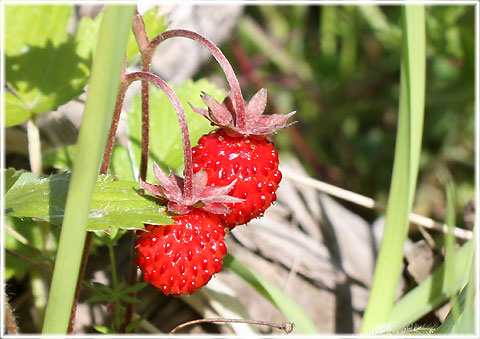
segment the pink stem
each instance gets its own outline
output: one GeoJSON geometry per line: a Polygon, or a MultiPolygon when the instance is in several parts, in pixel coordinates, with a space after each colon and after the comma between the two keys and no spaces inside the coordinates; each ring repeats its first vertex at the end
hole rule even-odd
{"type": "Polygon", "coordinates": [[[161,42],[174,37],[182,37],[190,39],[200,43],[207,47],[220,65],[225,74],[233,95],[234,103],[238,113],[236,117],[238,126],[241,129],[245,128],[245,104],[239,83],[232,67],[220,49],[208,39],[197,33],[192,31],[180,29],[167,31],[159,35],[150,41],[150,54],[152,54],[154,50],[158,45],[161,42]]]}
{"type": "MultiPolygon", "coordinates": [[[[142,119],[142,128],[141,151],[140,173],[140,177],[144,182],[146,179],[149,150],[149,88],[148,81],[142,81],[141,84],[142,119]]],[[[142,72],[149,72],[152,54],[153,53],[149,53],[149,42],[142,16],[137,12],[133,19],[132,26],[132,30],[142,57],[142,72]]]]}
{"type": "Polygon", "coordinates": [[[127,81],[129,84],[134,81],[139,80],[152,82],[166,93],[175,109],[180,126],[184,153],[184,174],[185,178],[184,185],[184,197],[188,199],[192,198],[193,184],[193,165],[191,144],[189,134],[188,126],[185,113],[182,104],[175,93],[164,80],[153,74],[145,72],[135,72],[126,75],[127,81]]]}

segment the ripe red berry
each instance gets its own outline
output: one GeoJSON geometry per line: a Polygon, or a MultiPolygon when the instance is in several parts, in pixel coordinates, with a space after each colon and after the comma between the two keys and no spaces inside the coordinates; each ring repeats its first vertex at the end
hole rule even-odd
{"type": "Polygon", "coordinates": [[[240,112],[231,96],[228,96],[222,104],[204,92],[202,98],[208,109],[200,109],[192,106],[193,110],[206,118],[214,125],[221,128],[199,138],[199,145],[193,148],[193,153],[194,173],[203,170],[208,174],[207,186],[224,186],[229,185],[236,180],[232,190],[228,194],[233,197],[245,200],[241,202],[226,204],[232,211],[221,214],[224,222],[231,229],[237,225],[244,224],[256,217],[260,217],[276,198],[275,194],[282,177],[278,167],[278,154],[273,144],[266,138],[280,129],[290,125],[286,122],[295,112],[284,115],[275,114],[271,115],[263,115],[266,104],[267,91],[263,89],[257,92],[246,106],[244,112],[240,112]],[[240,124],[240,117],[244,118],[240,124]]]}
{"type": "Polygon", "coordinates": [[[276,200],[276,192],[282,176],[278,168],[278,154],[272,143],[265,139],[241,138],[229,136],[223,129],[217,129],[209,134],[202,136],[199,141],[199,145],[193,148],[193,155],[194,173],[204,169],[208,176],[207,186],[226,186],[237,180],[229,194],[245,201],[226,205],[232,211],[220,215],[227,227],[232,228],[237,225],[244,224],[252,219],[262,215],[267,208],[276,200]]]}
{"type": "Polygon", "coordinates": [[[154,225],[146,225],[146,231],[141,232],[136,242],[137,254],[137,264],[143,272],[144,280],[152,284],[166,294],[178,295],[187,293],[191,294],[209,282],[212,276],[221,270],[223,257],[227,253],[224,241],[225,232],[218,216],[197,210],[192,210],[187,214],[179,216],[173,218],[175,224],[158,226],[154,225]]]}

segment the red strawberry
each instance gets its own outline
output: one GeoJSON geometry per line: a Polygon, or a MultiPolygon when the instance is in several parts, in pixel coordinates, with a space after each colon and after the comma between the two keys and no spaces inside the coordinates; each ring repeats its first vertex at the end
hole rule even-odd
{"type": "Polygon", "coordinates": [[[221,215],[227,227],[232,228],[236,225],[243,224],[260,215],[276,200],[276,192],[282,176],[278,168],[278,154],[273,144],[265,139],[241,138],[229,136],[223,129],[217,129],[209,134],[202,136],[199,141],[199,145],[193,148],[194,172],[205,170],[208,175],[208,186],[227,186],[237,179],[233,189],[229,192],[231,196],[245,200],[234,204],[226,204],[232,211],[221,215]]]}
{"type": "Polygon", "coordinates": [[[187,214],[173,218],[175,224],[159,226],[146,225],[146,232],[141,232],[136,242],[137,252],[137,264],[143,272],[144,280],[159,288],[163,293],[177,295],[186,293],[191,294],[198,289],[207,284],[213,275],[221,270],[223,256],[227,253],[224,241],[224,228],[218,216],[197,210],[193,210],[187,214]]]}
{"type": "Polygon", "coordinates": [[[222,104],[204,92],[202,98],[209,110],[192,107],[194,111],[204,116],[213,124],[222,127],[200,138],[199,145],[193,148],[194,173],[203,170],[208,174],[207,186],[226,186],[237,180],[229,194],[233,197],[244,199],[244,201],[226,205],[232,210],[221,215],[226,225],[231,229],[237,225],[244,224],[256,217],[260,217],[276,198],[276,191],[281,180],[281,173],[278,169],[278,155],[273,144],[265,138],[282,128],[288,126],[287,121],[295,112],[285,115],[262,115],[266,105],[267,90],[262,89],[250,100],[243,113],[239,112],[231,96],[227,97],[222,104]],[[240,121],[241,114],[244,118],[240,121]]]}

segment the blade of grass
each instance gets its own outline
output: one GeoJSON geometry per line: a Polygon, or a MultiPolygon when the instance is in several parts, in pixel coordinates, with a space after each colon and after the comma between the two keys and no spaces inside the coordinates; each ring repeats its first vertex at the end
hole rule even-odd
{"type": "Polygon", "coordinates": [[[78,139],[77,154],[73,166],[72,177],[66,203],[65,216],[61,233],[58,251],[42,333],[66,334],[68,328],[70,313],[86,235],[86,229],[91,197],[97,177],[113,113],[129,30],[135,7],[131,6],[107,6],[101,25],[97,44],[93,59],[93,66],[88,95],[85,107],[84,116],[78,139]]]}
{"type": "Polygon", "coordinates": [[[403,253],[403,247],[408,231],[408,220],[412,205],[416,185],[422,136],[425,89],[425,14],[424,7],[419,5],[402,7],[403,46],[401,62],[400,97],[397,136],[392,179],[387,208],[385,232],[378,257],[372,286],[367,307],[364,316],[361,332],[366,333],[371,332],[385,324],[390,317],[401,272],[403,253]]]}
{"type": "Polygon", "coordinates": [[[365,22],[370,26],[376,36],[384,45],[395,48],[399,47],[401,43],[401,32],[398,27],[388,22],[387,18],[380,8],[376,5],[363,5],[357,7],[360,13],[364,18],[365,22]]]}
{"type": "Polygon", "coordinates": [[[295,332],[298,334],[315,334],[320,332],[313,321],[298,304],[281,290],[258,274],[249,269],[248,267],[229,254],[224,257],[224,268],[231,270],[234,273],[241,278],[251,286],[278,309],[287,319],[287,320],[295,324],[295,332]]]}
{"type": "Polygon", "coordinates": [[[454,319],[458,319],[459,315],[458,305],[456,299],[455,281],[457,276],[455,274],[455,246],[456,242],[453,233],[453,226],[455,222],[455,213],[454,188],[453,183],[450,179],[446,181],[446,219],[445,221],[448,226],[449,231],[445,235],[445,279],[446,287],[451,298],[452,307],[451,312],[454,319]]]}
{"type": "Polygon", "coordinates": [[[475,287],[475,269],[474,260],[472,260],[472,265],[471,265],[469,282],[461,292],[459,296],[456,300],[456,305],[458,309],[458,313],[456,315],[453,308],[445,320],[435,333],[438,334],[448,333],[453,334],[473,334],[475,331],[475,311],[474,307],[475,287]]]}
{"type": "MultiPolygon", "coordinates": [[[[392,330],[397,330],[406,327],[437,307],[446,300],[450,296],[451,290],[446,283],[446,270],[445,263],[444,263],[434,271],[427,279],[404,296],[395,304],[389,317],[388,324],[388,328],[392,330]]],[[[467,284],[469,273],[475,250],[475,241],[472,239],[463,245],[458,252],[456,252],[454,260],[455,280],[455,294],[467,284]]]]}

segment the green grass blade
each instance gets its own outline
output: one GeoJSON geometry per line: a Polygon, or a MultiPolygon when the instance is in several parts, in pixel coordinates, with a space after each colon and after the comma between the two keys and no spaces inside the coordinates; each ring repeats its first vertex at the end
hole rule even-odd
{"type": "Polygon", "coordinates": [[[386,227],[377,262],[371,291],[362,326],[361,332],[366,333],[371,332],[385,324],[390,317],[397,287],[402,267],[403,247],[408,231],[408,219],[412,204],[415,191],[419,161],[423,125],[425,86],[425,18],[424,7],[419,5],[402,7],[403,46],[401,63],[400,98],[397,135],[393,173],[386,214],[386,227]]]}
{"type": "Polygon", "coordinates": [[[86,228],[90,202],[100,165],[113,113],[128,36],[135,7],[131,6],[107,6],[100,28],[98,40],[93,59],[93,67],[83,120],[79,135],[76,158],[73,165],[72,178],[67,198],[65,214],[50,292],[42,333],[65,334],[67,331],[79,268],[86,235],[86,228]]]}
{"type": "MultiPolygon", "coordinates": [[[[397,330],[406,327],[432,310],[448,299],[452,290],[446,284],[445,264],[444,263],[434,271],[427,279],[404,296],[395,304],[388,321],[388,329],[397,330]]],[[[455,255],[455,261],[454,265],[456,279],[455,284],[455,293],[461,290],[466,284],[468,280],[468,274],[474,254],[474,240],[470,240],[462,246],[460,250],[455,255]]]]}
{"type": "Polygon", "coordinates": [[[452,299],[453,308],[451,310],[453,318],[458,319],[459,315],[458,305],[456,301],[456,296],[455,281],[457,277],[455,270],[455,247],[456,241],[453,233],[453,229],[455,222],[455,204],[454,197],[455,195],[453,183],[450,179],[446,181],[446,219],[445,221],[448,226],[448,231],[445,235],[445,279],[446,287],[452,299]]]}
{"type": "Polygon", "coordinates": [[[295,324],[294,331],[298,334],[314,334],[320,332],[313,321],[298,304],[280,289],[250,269],[231,255],[227,254],[224,258],[224,268],[231,270],[234,273],[245,281],[271,303],[291,322],[295,324]]]}

